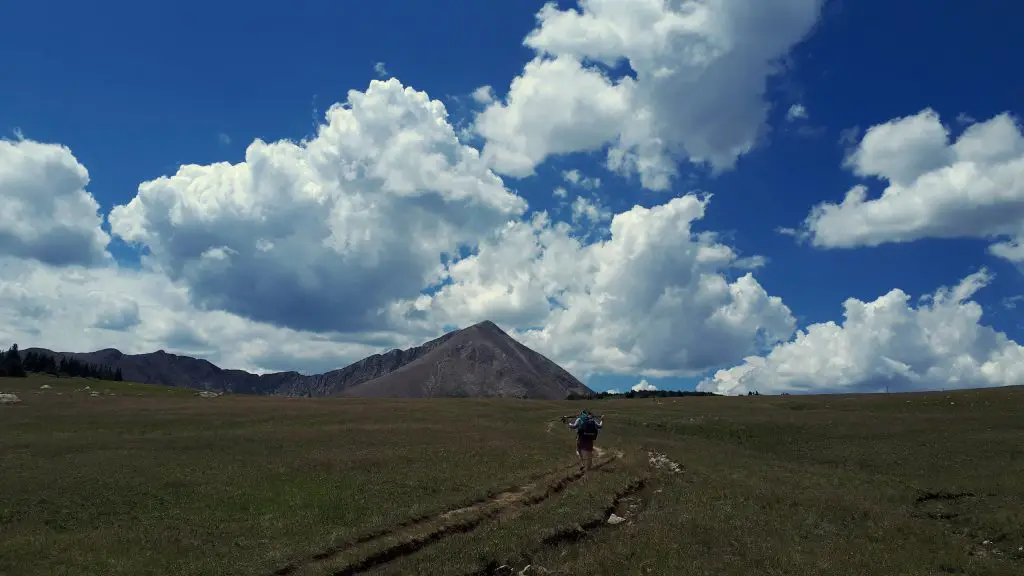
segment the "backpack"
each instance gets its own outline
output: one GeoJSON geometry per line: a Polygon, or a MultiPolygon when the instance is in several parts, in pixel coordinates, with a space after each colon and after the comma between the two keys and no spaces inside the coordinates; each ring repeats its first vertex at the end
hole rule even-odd
{"type": "Polygon", "coordinates": [[[597,438],[599,431],[595,418],[588,414],[581,417],[581,421],[578,430],[578,435],[584,438],[597,438]]]}

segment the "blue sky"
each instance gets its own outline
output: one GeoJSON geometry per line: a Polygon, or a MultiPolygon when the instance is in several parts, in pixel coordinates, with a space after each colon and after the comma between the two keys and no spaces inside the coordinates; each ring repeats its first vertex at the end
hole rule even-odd
{"type": "MultiPolygon", "coordinates": [[[[88,189],[105,213],[134,199],[140,183],[174,173],[179,165],[242,161],[251,141],[311,138],[329,105],[346,100],[349,90],[365,91],[372,79],[391,77],[444,103],[454,127],[473,125],[472,91],[489,84],[501,100],[534,53],[522,40],[535,26],[543,1],[489,2],[458,0],[439,2],[305,2],[300,4],[220,2],[106,2],[99,6],[42,0],[3,5],[0,16],[8,25],[0,40],[0,132],[67,146],[89,173],[88,189]],[[380,61],[388,74],[374,71],[380,61]]],[[[613,214],[638,206],[653,207],[694,189],[714,194],[704,217],[693,227],[714,232],[741,255],[762,255],[768,262],[754,274],[767,293],[782,298],[800,326],[841,319],[843,301],[850,297],[869,302],[898,287],[915,298],[955,284],[984,267],[994,278],[973,297],[986,310],[983,323],[1019,342],[1024,336],[1021,309],[1004,307],[1005,300],[1024,293],[1024,280],[1015,263],[988,253],[986,238],[928,238],[869,247],[823,249],[778,232],[779,227],[798,228],[815,204],[841,201],[853,184],[866,183],[873,198],[885,188],[882,180],[859,178],[841,166],[852,141],[840,142],[844,133],[934,109],[956,137],[965,125],[957,116],[986,120],[1001,113],[1021,114],[1024,77],[1014,72],[1024,39],[1017,33],[1024,9],[1013,2],[991,3],[983,10],[967,3],[827,1],[809,35],[785,53],[785,71],[766,79],[767,123],[754,148],[721,174],[676,158],[679,174],[669,190],[648,190],[635,177],[609,172],[602,151],[549,155],[528,178],[502,177],[506,186],[523,196],[532,212],[546,210],[560,220],[571,216],[551,190],[566,185],[561,172],[574,169],[603,181],[596,195],[613,214]],[[808,118],[793,123],[785,117],[793,104],[805,107],[808,118]]],[[[115,236],[108,248],[123,267],[137,266],[139,253],[115,236]]],[[[588,381],[598,388],[636,383],[637,374],[596,374],[588,381]]],[[[693,386],[703,375],[651,377],[660,386],[693,386]]],[[[465,142],[482,148],[483,137],[465,142]]],[[[577,5],[562,1],[561,10],[577,5]]]]}

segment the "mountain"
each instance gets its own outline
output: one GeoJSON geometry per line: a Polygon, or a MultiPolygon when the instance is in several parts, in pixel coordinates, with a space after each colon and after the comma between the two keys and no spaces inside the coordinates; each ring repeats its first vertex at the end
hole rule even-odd
{"type": "Polygon", "coordinates": [[[486,321],[446,335],[443,341],[427,343],[432,348],[387,374],[345,389],[342,395],[361,397],[426,397],[435,396],[510,397],[564,399],[568,393],[593,394],[590,390],[569,373],[547,358],[516,341],[492,322],[486,321]]]}
{"type": "Polygon", "coordinates": [[[41,348],[21,349],[23,356],[31,352],[69,358],[96,365],[105,365],[121,370],[125,380],[146,383],[235,393],[297,396],[406,397],[452,396],[563,399],[570,393],[590,395],[592,391],[552,361],[516,341],[488,320],[464,329],[451,332],[416,347],[372,355],[343,368],[316,375],[304,375],[293,371],[259,375],[240,370],[223,369],[205,360],[160,351],[130,356],[112,348],[86,353],[56,352],[41,348]]]}

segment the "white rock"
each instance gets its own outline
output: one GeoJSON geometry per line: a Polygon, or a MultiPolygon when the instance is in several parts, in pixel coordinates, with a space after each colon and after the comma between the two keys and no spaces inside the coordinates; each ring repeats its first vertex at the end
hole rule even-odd
{"type": "Polygon", "coordinates": [[[50,389],[51,387],[51,386],[47,384],[43,384],[45,385],[40,386],[40,389],[50,389]]]}
{"type": "Polygon", "coordinates": [[[612,525],[616,525],[626,520],[625,519],[613,513],[608,517],[607,523],[612,525]]]}
{"type": "Polygon", "coordinates": [[[0,393],[0,404],[13,404],[20,403],[21,399],[17,395],[13,394],[4,393],[0,393]]]}
{"type": "Polygon", "coordinates": [[[649,452],[649,463],[656,468],[660,468],[667,469],[674,473],[681,473],[681,466],[667,458],[664,454],[649,452]]]}

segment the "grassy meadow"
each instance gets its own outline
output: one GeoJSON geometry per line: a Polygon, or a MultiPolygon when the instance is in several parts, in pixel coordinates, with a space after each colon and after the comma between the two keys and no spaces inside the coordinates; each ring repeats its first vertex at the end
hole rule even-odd
{"type": "Polygon", "coordinates": [[[299,399],[234,396],[199,398],[191,391],[122,382],[32,377],[0,380],[0,392],[19,394],[21,404],[0,406],[0,575],[168,575],[485,574],[517,572],[562,574],[771,575],[837,574],[892,575],[1020,575],[1024,569],[1024,388],[935,393],[857,396],[707,397],[559,402],[455,399],[413,400],[299,399]],[[595,469],[582,476],[575,465],[574,438],[557,419],[586,405],[607,417],[595,469]],[[611,512],[625,520],[612,526],[605,521],[611,512]]]}

